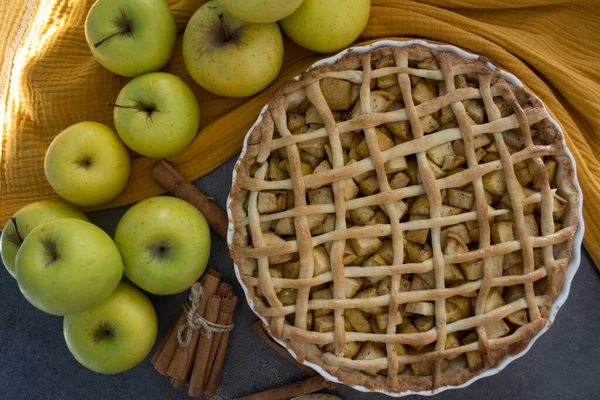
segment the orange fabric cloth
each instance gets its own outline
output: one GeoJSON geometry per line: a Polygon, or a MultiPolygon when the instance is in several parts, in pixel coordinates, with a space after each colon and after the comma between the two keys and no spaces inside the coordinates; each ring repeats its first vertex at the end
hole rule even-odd
{"type": "MultiPolygon", "coordinates": [[[[358,41],[388,37],[411,38],[418,37],[452,44],[489,58],[517,76],[542,99],[565,130],[568,145],[577,160],[578,175],[584,194],[584,216],[588,222],[585,243],[596,264],[600,264],[600,227],[592,222],[591,216],[600,203],[600,139],[600,74],[598,66],[600,50],[599,12],[595,1],[559,0],[427,0],[423,2],[403,0],[373,0],[369,24],[358,41]]],[[[43,168],[44,154],[53,137],[69,125],[86,120],[98,121],[112,126],[112,110],[104,105],[115,99],[126,79],[110,73],[97,63],[87,47],[83,29],[86,15],[94,0],[0,0],[0,54],[5,54],[0,72],[0,118],[2,137],[0,159],[0,224],[21,207],[31,202],[57,197],[45,179],[43,168]]],[[[176,18],[179,38],[175,56],[164,69],[183,78],[197,95],[201,108],[201,131],[191,146],[171,159],[188,179],[193,180],[209,172],[239,152],[244,135],[279,84],[299,73],[322,56],[303,49],[286,39],[284,65],[280,75],[270,88],[250,99],[229,99],[210,94],[195,84],[185,70],[181,53],[181,38],[187,21],[204,0],[168,0],[176,18]]],[[[131,180],[119,198],[101,207],[107,208],[131,203],[164,192],[151,178],[150,171],[156,160],[133,155],[131,180]]]]}

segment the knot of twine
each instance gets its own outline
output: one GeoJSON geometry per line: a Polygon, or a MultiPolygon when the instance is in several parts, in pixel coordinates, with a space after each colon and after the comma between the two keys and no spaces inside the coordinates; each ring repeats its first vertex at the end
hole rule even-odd
{"type": "Polygon", "coordinates": [[[190,345],[193,332],[198,331],[210,339],[215,332],[226,332],[233,329],[233,323],[228,325],[223,325],[208,321],[203,317],[196,314],[200,301],[204,295],[204,290],[201,283],[197,281],[191,288],[191,292],[189,298],[189,302],[186,302],[183,307],[186,314],[186,321],[178,327],[177,337],[179,345],[184,348],[188,347],[190,345]]]}

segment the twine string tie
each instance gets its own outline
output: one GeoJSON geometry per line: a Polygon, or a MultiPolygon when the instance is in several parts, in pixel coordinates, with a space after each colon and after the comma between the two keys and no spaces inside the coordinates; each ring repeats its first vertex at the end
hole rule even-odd
{"type": "Polygon", "coordinates": [[[204,295],[204,290],[201,283],[197,281],[191,288],[189,299],[183,306],[184,311],[186,314],[186,321],[178,327],[177,337],[179,345],[184,348],[189,346],[192,338],[193,332],[198,331],[207,338],[211,338],[214,333],[231,331],[233,328],[233,323],[228,325],[223,325],[208,321],[203,317],[196,314],[200,302],[204,295]]]}

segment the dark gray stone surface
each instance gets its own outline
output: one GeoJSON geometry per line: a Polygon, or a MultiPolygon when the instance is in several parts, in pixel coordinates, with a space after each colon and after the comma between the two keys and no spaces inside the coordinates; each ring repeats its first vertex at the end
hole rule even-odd
{"type": "MultiPolygon", "coordinates": [[[[62,319],[45,314],[29,305],[21,295],[15,281],[3,269],[0,273],[0,399],[53,399],[57,400],[118,399],[186,399],[187,392],[173,389],[168,379],[155,372],[149,357],[134,369],[114,376],[96,374],[79,365],[70,354],[64,342],[62,332],[62,319]]],[[[600,275],[588,255],[584,250],[580,268],[573,282],[569,299],[559,313],[552,328],[538,340],[526,355],[512,363],[498,375],[480,380],[465,389],[445,391],[436,397],[442,399],[600,399],[600,275]]],[[[235,315],[235,327],[231,338],[222,381],[217,398],[228,399],[294,382],[304,377],[301,372],[253,335],[249,327],[257,318],[242,299],[235,315]]],[[[230,185],[235,158],[196,183],[201,190],[214,197],[219,205],[224,206],[230,185]]],[[[159,318],[158,344],[163,338],[179,312],[186,294],[170,296],[151,296],[159,318]]],[[[234,282],[237,292],[241,295],[242,291],[235,279],[226,244],[214,235],[210,263],[218,269],[227,281],[234,282]]],[[[126,208],[90,213],[90,219],[112,235],[126,208]]],[[[379,394],[364,394],[346,387],[340,387],[335,393],[345,399],[385,399],[389,397],[379,394]]]]}

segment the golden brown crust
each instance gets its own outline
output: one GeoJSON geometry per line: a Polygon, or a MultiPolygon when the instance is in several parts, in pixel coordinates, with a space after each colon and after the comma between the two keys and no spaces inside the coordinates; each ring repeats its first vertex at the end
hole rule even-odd
{"type": "MultiPolygon", "coordinates": [[[[544,328],[553,300],[561,293],[567,264],[573,255],[573,243],[578,221],[579,194],[574,185],[574,167],[563,151],[564,140],[560,131],[548,119],[542,102],[525,88],[511,85],[498,73],[486,68],[489,60],[469,61],[452,52],[436,52],[418,44],[402,48],[382,47],[365,54],[350,52],[334,64],[322,65],[303,73],[299,79],[284,84],[269,103],[268,109],[248,137],[246,150],[236,165],[229,206],[234,230],[230,248],[231,255],[238,267],[255,311],[269,322],[271,334],[282,341],[302,360],[316,364],[348,386],[362,386],[371,391],[403,392],[410,391],[430,391],[443,386],[457,386],[499,364],[506,356],[521,353],[534,336],[544,328]],[[285,111],[298,105],[307,99],[321,111],[324,101],[318,83],[322,78],[333,77],[363,84],[362,89],[367,91],[372,72],[371,61],[394,56],[396,64],[387,72],[397,74],[404,97],[411,97],[408,73],[415,73],[414,62],[435,58],[440,69],[420,70],[419,74],[443,81],[451,94],[418,105],[405,103],[407,118],[414,130],[413,148],[431,148],[433,140],[444,143],[457,138],[463,138],[470,168],[446,178],[436,179],[428,168],[421,168],[423,184],[392,191],[384,178],[381,193],[344,202],[343,211],[364,206],[384,204],[390,217],[395,216],[391,201],[426,193],[431,203],[431,218],[448,221],[454,217],[439,217],[440,189],[456,187],[462,182],[473,181],[480,208],[473,218],[484,232],[483,250],[455,256],[455,263],[483,257],[485,265],[495,255],[502,255],[522,248],[525,278],[517,282],[525,286],[525,297],[502,308],[508,310],[528,309],[532,320],[506,337],[487,339],[483,322],[499,321],[508,316],[500,309],[485,313],[483,304],[493,284],[512,285],[518,280],[510,278],[493,278],[490,267],[476,286],[483,294],[477,302],[477,316],[447,324],[444,306],[450,289],[430,290],[427,300],[436,302],[436,330],[418,334],[418,339],[392,333],[386,340],[365,334],[344,331],[341,312],[356,303],[355,299],[346,299],[335,283],[344,278],[344,265],[333,263],[326,282],[333,282],[334,299],[322,300],[319,307],[313,307],[315,300],[308,301],[308,290],[318,282],[313,277],[313,260],[301,255],[312,251],[313,246],[326,242],[338,243],[353,237],[392,236],[410,226],[411,222],[398,222],[394,217],[389,225],[347,228],[343,223],[333,232],[311,238],[306,222],[306,215],[338,212],[340,205],[306,205],[306,189],[333,183],[333,190],[343,194],[344,180],[367,171],[383,172],[384,163],[394,157],[425,150],[406,151],[402,144],[381,152],[374,135],[374,127],[399,119],[397,114],[386,113],[372,114],[370,104],[362,104],[363,114],[348,121],[336,123],[328,109],[322,112],[325,127],[311,133],[316,138],[328,138],[333,148],[340,133],[363,129],[373,155],[351,165],[337,164],[329,171],[306,176],[301,173],[296,144],[302,139],[292,136],[285,126],[285,111]],[[374,376],[361,372],[353,361],[323,351],[316,344],[334,343],[338,354],[348,337],[382,341],[391,348],[389,337],[395,337],[396,343],[441,343],[449,332],[472,328],[474,323],[480,340],[453,350],[439,346],[428,354],[404,356],[392,355],[370,362],[386,371],[395,371],[399,359],[417,361],[436,360],[433,376],[415,376],[406,372],[395,378],[378,374],[374,376]],[[274,220],[246,210],[246,205],[258,190],[294,188],[296,197],[295,208],[277,214],[279,218],[288,217],[295,219],[297,240],[252,247],[252,236],[262,241],[260,223],[274,220]],[[516,244],[490,245],[488,221],[489,217],[481,182],[481,176],[497,169],[505,170],[508,193],[521,201],[513,202],[516,244]],[[297,287],[299,299],[295,305],[283,306],[274,294],[281,280],[269,278],[267,257],[283,255],[300,251],[301,281],[289,287],[297,287]],[[501,137],[497,135],[499,159],[482,167],[474,160],[472,140],[479,135],[505,131],[511,129],[521,129],[525,143],[523,150],[510,153],[501,137]],[[470,88],[454,89],[453,76],[463,74],[478,75],[480,86],[475,95],[485,103],[488,121],[487,128],[470,124],[465,109],[458,101],[475,94],[470,88]],[[336,329],[328,334],[306,331],[306,318],[296,315],[295,326],[284,321],[284,316],[299,310],[301,315],[314,308],[331,308],[335,310],[336,329]],[[552,194],[541,157],[550,155],[558,163],[556,175],[557,193],[569,203],[562,220],[563,229],[554,234],[552,218],[552,194]],[[447,130],[426,135],[419,131],[419,118],[451,105],[459,125],[458,131],[447,130]],[[273,149],[289,149],[291,178],[274,183],[263,180],[267,167],[263,164],[273,149]],[[535,199],[520,194],[521,188],[513,170],[514,163],[531,159],[542,190],[535,199]],[[546,229],[545,238],[530,238],[524,223],[523,209],[529,201],[540,202],[542,230],[546,229]],[[451,359],[447,368],[442,371],[439,360],[475,350],[483,350],[486,363],[481,368],[470,372],[463,357],[451,359]],[[514,110],[513,116],[502,119],[492,100],[500,95],[514,110]],[[534,264],[533,247],[554,249],[543,253],[545,269],[534,264]],[[532,283],[547,276],[545,295],[535,295],[532,283]],[[535,131],[537,143],[533,143],[531,130],[535,131]],[[256,287],[262,288],[262,297],[257,294],[256,287]]],[[[453,260],[434,248],[433,258],[421,264],[443,281],[443,265],[453,260]]],[[[378,297],[392,304],[416,300],[405,293],[378,297]]],[[[394,255],[394,266],[399,265],[411,270],[417,264],[406,264],[394,255]]],[[[441,223],[428,226],[433,235],[439,235],[441,223]]],[[[398,282],[401,271],[391,277],[398,282]]]]}

